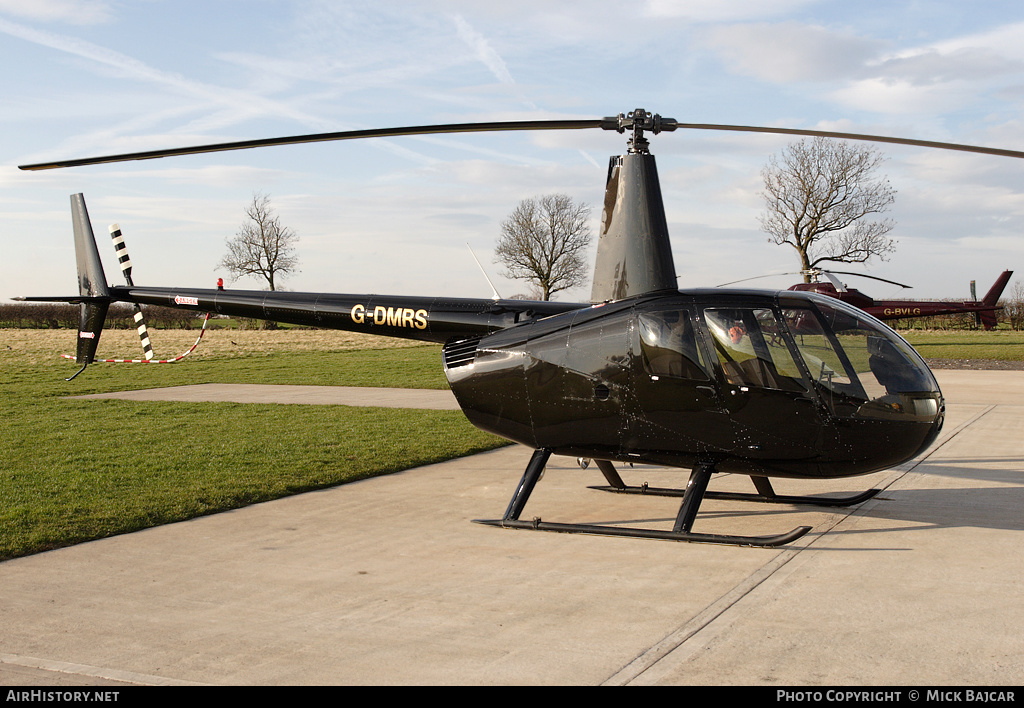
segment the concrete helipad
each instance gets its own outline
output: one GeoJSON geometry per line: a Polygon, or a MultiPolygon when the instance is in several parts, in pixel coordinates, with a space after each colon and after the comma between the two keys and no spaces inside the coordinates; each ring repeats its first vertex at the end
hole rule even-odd
{"type": "Polygon", "coordinates": [[[338,405],[451,410],[460,408],[450,390],[417,389],[385,389],[361,387],[242,384],[199,384],[192,385],[85,395],[71,397],[85,399],[116,399],[142,401],[234,402],[243,403],[269,403],[319,405],[338,405]]]}
{"type": "MultiPolygon", "coordinates": [[[[772,550],[505,530],[471,523],[471,519],[500,517],[531,452],[515,447],[163,527],[0,563],[0,683],[7,685],[228,684],[652,684],[1015,686],[1024,683],[1024,553],[1024,372],[937,371],[949,404],[943,437],[923,459],[874,475],[825,484],[779,481],[780,493],[806,494],[883,487],[881,495],[855,509],[830,510],[707,500],[693,530],[712,533],[766,534],[806,524],[815,529],[790,547],[772,550]]],[[[523,515],[547,520],[671,524],[678,504],[672,500],[621,496],[585,489],[602,481],[598,472],[555,457],[523,515]]],[[[655,468],[624,469],[626,481],[682,485],[685,476],[655,468]]],[[[747,478],[723,476],[712,481],[714,489],[749,489],[747,478]]]]}

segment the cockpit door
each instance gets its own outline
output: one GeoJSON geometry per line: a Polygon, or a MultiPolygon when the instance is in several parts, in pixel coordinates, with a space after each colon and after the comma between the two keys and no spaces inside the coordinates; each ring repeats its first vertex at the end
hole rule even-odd
{"type": "Polygon", "coordinates": [[[705,307],[701,309],[701,320],[707,331],[709,344],[716,357],[725,405],[733,425],[737,454],[757,460],[810,460],[820,456],[823,420],[819,412],[819,403],[796,360],[794,350],[785,327],[772,307],[762,305],[745,307],[705,307]]]}
{"type": "Polygon", "coordinates": [[[627,450],[661,451],[669,455],[681,455],[712,459],[727,456],[734,446],[733,430],[721,398],[694,319],[695,310],[686,303],[662,303],[646,308],[638,308],[635,317],[631,366],[637,409],[630,422],[627,450]]]}

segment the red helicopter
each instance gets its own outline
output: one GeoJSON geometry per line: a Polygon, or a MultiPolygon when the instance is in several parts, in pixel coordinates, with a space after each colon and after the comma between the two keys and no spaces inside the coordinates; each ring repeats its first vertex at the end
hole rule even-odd
{"type": "MultiPolygon", "coordinates": [[[[975,283],[971,281],[972,299],[963,301],[913,300],[876,300],[856,289],[850,288],[835,276],[848,275],[876,280],[906,288],[911,286],[875,276],[858,273],[839,271],[816,269],[778,275],[803,275],[812,277],[812,282],[800,283],[787,288],[792,291],[812,292],[838,299],[862,310],[882,321],[965,313],[975,313],[977,325],[992,331],[997,325],[996,312],[1003,308],[997,304],[1014,271],[1006,270],[1000,275],[982,300],[978,301],[974,291],[975,283]],[[828,282],[820,281],[823,275],[828,282]]],[[[759,278],[774,276],[757,276],[752,278],[726,283],[722,287],[759,278]]]]}

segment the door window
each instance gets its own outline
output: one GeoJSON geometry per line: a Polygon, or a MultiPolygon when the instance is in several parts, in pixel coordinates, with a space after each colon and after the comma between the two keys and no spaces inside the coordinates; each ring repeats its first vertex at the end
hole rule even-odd
{"type": "Polygon", "coordinates": [[[781,326],[773,311],[767,308],[710,308],[703,311],[717,356],[727,382],[736,385],[800,392],[807,391],[801,372],[790,351],[781,326]]]}
{"type": "Polygon", "coordinates": [[[673,310],[639,313],[638,321],[644,367],[649,374],[656,376],[664,376],[709,381],[704,360],[697,343],[690,317],[687,310],[673,310]]]}

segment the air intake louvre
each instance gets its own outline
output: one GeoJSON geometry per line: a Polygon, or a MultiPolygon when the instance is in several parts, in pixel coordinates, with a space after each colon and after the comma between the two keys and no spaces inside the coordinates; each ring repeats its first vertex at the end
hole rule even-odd
{"type": "Polygon", "coordinates": [[[443,355],[446,368],[450,369],[472,364],[481,337],[474,337],[474,338],[452,341],[446,344],[443,349],[443,355]]]}

